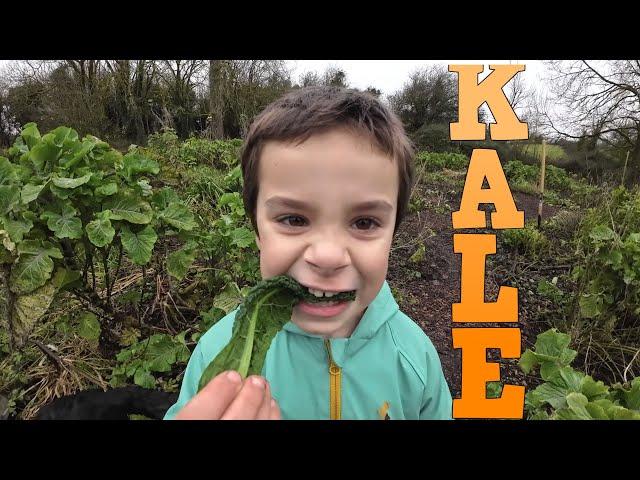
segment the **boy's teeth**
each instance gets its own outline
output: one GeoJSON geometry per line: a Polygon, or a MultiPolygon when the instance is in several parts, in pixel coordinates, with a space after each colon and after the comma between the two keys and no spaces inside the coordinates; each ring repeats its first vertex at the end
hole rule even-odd
{"type": "Polygon", "coordinates": [[[330,292],[326,292],[319,290],[314,290],[316,289],[309,288],[308,291],[316,297],[320,298],[321,297],[325,296],[326,297],[331,297],[335,295],[335,293],[330,292]]]}

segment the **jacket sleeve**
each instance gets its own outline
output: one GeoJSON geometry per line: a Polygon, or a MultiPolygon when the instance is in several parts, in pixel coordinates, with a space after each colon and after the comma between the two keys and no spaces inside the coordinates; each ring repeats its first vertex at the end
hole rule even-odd
{"type": "Polygon", "coordinates": [[[183,379],[179,396],[177,402],[165,413],[164,420],[172,420],[177,414],[197,393],[199,380],[203,371],[206,367],[201,350],[201,344],[198,343],[189,360],[183,379]]]}
{"type": "Polygon", "coordinates": [[[429,340],[427,351],[427,376],[425,385],[420,413],[420,420],[452,420],[452,399],[448,385],[443,373],[438,353],[432,343],[429,340]]]}

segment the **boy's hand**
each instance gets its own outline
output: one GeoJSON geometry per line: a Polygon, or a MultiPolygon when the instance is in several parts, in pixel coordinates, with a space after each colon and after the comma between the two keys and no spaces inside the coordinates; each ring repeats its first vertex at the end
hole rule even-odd
{"type": "Polygon", "coordinates": [[[243,381],[239,373],[235,371],[229,371],[219,374],[214,378],[194,397],[183,408],[176,416],[175,420],[226,420],[230,419],[261,420],[276,420],[281,419],[279,407],[272,397],[269,384],[262,376],[250,376],[243,381]]]}

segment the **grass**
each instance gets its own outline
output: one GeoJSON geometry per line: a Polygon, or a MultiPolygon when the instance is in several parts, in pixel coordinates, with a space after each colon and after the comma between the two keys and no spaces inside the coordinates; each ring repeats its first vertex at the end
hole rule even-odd
{"type": "Polygon", "coordinates": [[[27,420],[35,417],[41,407],[56,398],[90,388],[107,389],[106,378],[111,370],[110,361],[102,358],[97,351],[97,345],[75,335],[69,335],[58,331],[56,327],[57,319],[79,307],[78,303],[70,299],[57,303],[57,308],[50,312],[43,322],[37,324],[30,336],[31,341],[38,341],[48,349],[51,356],[47,355],[31,342],[21,350],[6,355],[0,363],[0,391],[7,392],[10,403],[10,413],[17,413],[19,419],[27,420]]]}
{"type": "MultiPolygon", "coordinates": [[[[567,160],[568,158],[564,150],[561,146],[546,144],[546,160],[552,163],[561,163],[567,160]]],[[[540,158],[542,150],[542,144],[526,144],[521,147],[521,151],[524,155],[535,158],[540,158]]]]}

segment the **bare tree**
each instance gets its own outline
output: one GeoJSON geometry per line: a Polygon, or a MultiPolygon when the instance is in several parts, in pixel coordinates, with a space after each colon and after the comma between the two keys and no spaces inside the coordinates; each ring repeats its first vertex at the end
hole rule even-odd
{"type": "Polygon", "coordinates": [[[527,84],[527,83],[521,71],[513,77],[505,87],[505,94],[512,108],[518,117],[522,120],[528,109],[535,94],[535,90],[527,84]]]}
{"type": "Polygon", "coordinates": [[[372,86],[368,86],[365,91],[378,98],[380,98],[382,94],[381,90],[378,89],[372,86]]]}
{"type": "Polygon", "coordinates": [[[322,85],[322,80],[317,72],[313,71],[308,71],[300,76],[299,82],[301,87],[317,86],[322,85]]]}
{"type": "Polygon", "coordinates": [[[0,75],[0,147],[5,147],[10,145],[11,141],[17,133],[16,122],[11,112],[8,97],[9,88],[7,80],[0,75]]]}
{"type": "Polygon", "coordinates": [[[209,60],[209,110],[210,114],[209,135],[211,139],[222,139],[224,136],[224,93],[227,88],[226,79],[227,62],[223,60],[209,60]]]}
{"type": "Polygon", "coordinates": [[[640,60],[622,60],[601,62],[581,61],[559,61],[549,62],[553,75],[549,82],[557,105],[565,108],[563,112],[546,111],[544,115],[548,126],[555,132],[564,137],[574,139],[591,139],[602,142],[623,151],[629,151],[629,169],[632,173],[628,178],[637,182],[637,176],[640,171],[640,60]]]}
{"type": "Polygon", "coordinates": [[[338,67],[331,65],[333,66],[328,66],[322,74],[314,71],[308,71],[300,76],[299,83],[301,87],[316,86],[331,86],[348,87],[348,81],[346,72],[338,67]]]}
{"type": "Polygon", "coordinates": [[[205,73],[208,62],[201,60],[168,60],[159,62],[158,73],[161,83],[166,90],[165,106],[171,114],[179,135],[183,137],[188,136],[195,127],[198,115],[196,89],[205,87],[206,79],[205,73]]]}
{"type": "Polygon", "coordinates": [[[113,121],[120,130],[121,135],[130,138],[135,138],[137,143],[142,143],[154,126],[153,108],[158,99],[157,84],[157,67],[155,62],[147,60],[132,61],[128,60],[106,61],[107,69],[110,74],[108,81],[109,96],[107,106],[113,121]]]}
{"type": "Polygon", "coordinates": [[[348,87],[347,75],[345,71],[337,67],[331,66],[325,70],[323,77],[323,84],[329,86],[348,87]]]}
{"type": "Polygon", "coordinates": [[[400,116],[409,132],[415,132],[424,125],[445,124],[454,121],[457,115],[457,81],[456,76],[447,71],[446,67],[442,65],[434,65],[421,70],[417,70],[412,73],[402,89],[389,97],[389,102],[396,113],[400,116]]]}
{"type": "Polygon", "coordinates": [[[98,60],[64,60],[62,61],[28,61],[18,62],[11,76],[12,84],[11,95],[16,117],[20,122],[40,120],[42,122],[40,126],[46,129],[62,124],[71,125],[82,133],[104,134],[110,126],[105,113],[104,102],[105,86],[104,82],[105,62],[98,60]]]}
{"type": "Polygon", "coordinates": [[[230,62],[228,86],[224,95],[225,99],[226,122],[229,127],[229,133],[234,136],[244,136],[254,116],[258,114],[264,107],[291,87],[291,72],[284,61],[278,60],[238,60],[230,62]]]}

